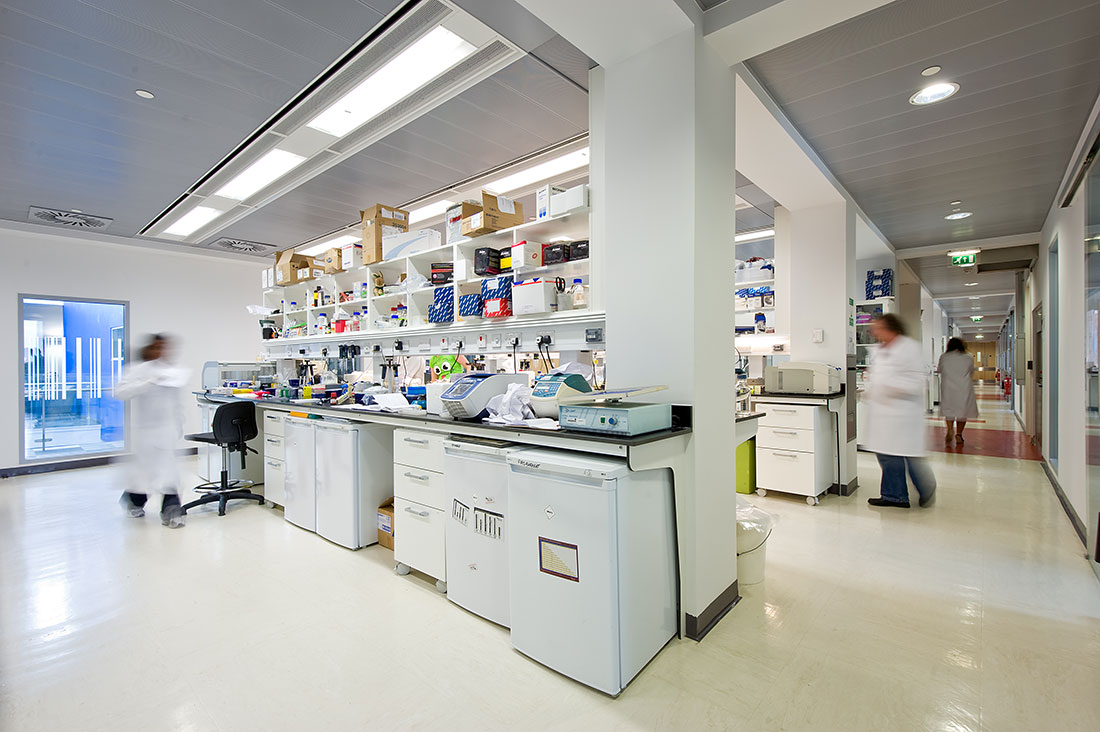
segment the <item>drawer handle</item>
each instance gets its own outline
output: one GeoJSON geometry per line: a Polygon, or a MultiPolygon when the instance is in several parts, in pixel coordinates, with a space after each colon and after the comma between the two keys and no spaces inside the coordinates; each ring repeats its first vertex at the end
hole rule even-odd
{"type": "Polygon", "coordinates": [[[430,476],[426,475],[419,475],[408,472],[404,472],[404,476],[411,479],[426,482],[430,480],[430,476]]]}
{"type": "Polygon", "coordinates": [[[778,408],[772,407],[771,410],[775,412],[780,412],[785,413],[796,414],[798,413],[796,409],[784,408],[778,408]]]}
{"type": "Polygon", "coordinates": [[[405,442],[414,444],[423,445],[428,445],[429,441],[426,439],[419,439],[408,437],[404,438],[405,442]]]}
{"type": "Polygon", "coordinates": [[[798,432],[794,431],[784,430],[772,430],[773,434],[779,434],[797,436],[798,432]]]}
{"type": "Polygon", "coordinates": [[[273,444],[277,444],[281,441],[276,438],[268,438],[267,437],[266,442],[273,444]]]}
{"type": "Polygon", "coordinates": [[[793,458],[797,459],[799,455],[792,453],[774,452],[773,450],[772,454],[773,456],[793,458]]]}
{"type": "Polygon", "coordinates": [[[271,460],[267,461],[267,465],[274,468],[279,468],[281,467],[279,463],[275,461],[269,461],[271,460]]]}
{"type": "Polygon", "coordinates": [[[429,517],[430,513],[427,511],[418,511],[410,507],[406,507],[405,510],[407,512],[420,517],[429,517]]]}

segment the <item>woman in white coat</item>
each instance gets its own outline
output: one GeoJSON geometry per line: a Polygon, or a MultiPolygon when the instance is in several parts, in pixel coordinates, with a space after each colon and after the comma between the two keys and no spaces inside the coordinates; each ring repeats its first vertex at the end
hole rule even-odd
{"type": "Polygon", "coordinates": [[[181,388],[187,381],[187,372],[172,364],[168,358],[169,343],[165,336],[155,334],[140,353],[141,362],[130,367],[115,388],[115,397],[130,401],[131,411],[130,427],[132,452],[127,468],[127,488],[119,501],[132,517],[142,517],[150,489],[163,494],[161,513],[162,523],[171,528],[181,527],[184,523],[178,492],[179,481],[176,448],[182,434],[181,388]]]}
{"type": "Polygon", "coordinates": [[[947,424],[946,442],[951,443],[953,439],[959,445],[964,443],[963,432],[966,422],[979,416],[973,380],[974,360],[967,352],[966,343],[959,338],[951,338],[948,342],[946,350],[939,360],[938,369],[940,376],[940,401],[941,415],[947,424]]]}
{"type": "Polygon", "coordinates": [[[908,508],[910,504],[906,474],[907,470],[919,495],[919,505],[925,507],[933,501],[936,488],[935,477],[924,461],[926,450],[925,402],[926,375],[920,345],[905,335],[903,323],[895,315],[887,314],[875,318],[870,325],[872,334],[880,344],[873,356],[864,397],[867,402],[868,436],[866,447],[876,455],[882,470],[880,497],[868,499],[871,505],[908,508]]]}

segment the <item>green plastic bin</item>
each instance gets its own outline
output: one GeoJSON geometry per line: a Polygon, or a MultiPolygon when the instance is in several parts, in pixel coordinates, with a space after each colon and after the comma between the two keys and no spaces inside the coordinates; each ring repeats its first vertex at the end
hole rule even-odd
{"type": "Polygon", "coordinates": [[[743,494],[753,494],[757,487],[756,458],[756,445],[755,436],[737,446],[736,453],[736,492],[743,494]]]}

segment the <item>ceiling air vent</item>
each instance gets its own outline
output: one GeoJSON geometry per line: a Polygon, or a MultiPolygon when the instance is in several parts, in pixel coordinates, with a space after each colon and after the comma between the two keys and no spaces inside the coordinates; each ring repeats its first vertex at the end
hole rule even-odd
{"type": "Polygon", "coordinates": [[[88,215],[83,213],[31,206],[28,211],[28,220],[34,223],[43,223],[77,229],[103,231],[113,222],[112,218],[88,215]]]}
{"type": "Polygon", "coordinates": [[[237,253],[264,256],[274,252],[276,248],[274,245],[225,237],[208,244],[209,248],[219,249],[237,253]]]}

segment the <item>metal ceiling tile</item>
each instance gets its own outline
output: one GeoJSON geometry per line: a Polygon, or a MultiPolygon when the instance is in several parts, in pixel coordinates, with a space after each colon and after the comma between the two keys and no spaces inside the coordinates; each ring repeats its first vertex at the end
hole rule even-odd
{"type": "Polygon", "coordinates": [[[391,0],[387,2],[317,2],[317,0],[267,0],[270,4],[278,6],[304,20],[341,37],[346,41],[345,47],[357,41],[371,29],[399,4],[403,0],[391,0]]]}

